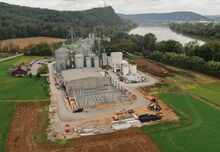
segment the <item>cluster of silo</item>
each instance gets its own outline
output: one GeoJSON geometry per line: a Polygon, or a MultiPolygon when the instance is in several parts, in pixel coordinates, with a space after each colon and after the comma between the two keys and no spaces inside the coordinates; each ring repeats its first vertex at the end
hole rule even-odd
{"type": "Polygon", "coordinates": [[[55,51],[55,57],[57,70],[60,71],[65,70],[71,67],[71,54],[70,50],[67,49],[63,47],[59,48],[59,49],[55,51]]]}
{"type": "Polygon", "coordinates": [[[81,68],[85,67],[89,68],[94,67],[99,67],[99,57],[95,55],[91,56],[85,56],[81,54],[76,54],[74,58],[75,62],[75,68],[81,68]]]}

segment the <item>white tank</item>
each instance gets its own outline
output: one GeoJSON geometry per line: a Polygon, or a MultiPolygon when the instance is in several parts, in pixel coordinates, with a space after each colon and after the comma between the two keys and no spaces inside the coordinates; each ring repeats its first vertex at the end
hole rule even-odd
{"type": "Polygon", "coordinates": [[[84,56],[81,54],[76,54],[74,58],[75,58],[75,68],[83,68],[84,66],[84,56]]]}
{"type": "Polygon", "coordinates": [[[98,56],[94,56],[93,59],[93,63],[94,67],[99,67],[99,60],[98,56]]]}
{"type": "Polygon", "coordinates": [[[122,63],[122,59],[123,55],[122,52],[111,52],[111,61],[113,66],[117,64],[121,64],[122,63]]]}
{"type": "Polygon", "coordinates": [[[130,74],[136,74],[137,72],[137,65],[134,65],[130,64],[129,66],[130,74]]]}
{"type": "Polygon", "coordinates": [[[107,66],[108,62],[108,57],[106,53],[102,53],[102,66],[107,66]]]}
{"type": "Polygon", "coordinates": [[[122,72],[123,76],[125,76],[129,74],[129,67],[127,66],[122,66],[122,72]]]}
{"type": "Polygon", "coordinates": [[[87,67],[88,68],[92,67],[92,61],[90,56],[89,56],[85,57],[86,68],[87,67]]]}
{"type": "Polygon", "coordinates": [[[63,47],[62,47],[57,50],[55,52],[56,68],[57,66],[58,71],[66,70],[66,69],[70,68],[71,64],[71,54],[70,50],[63,47]]]}

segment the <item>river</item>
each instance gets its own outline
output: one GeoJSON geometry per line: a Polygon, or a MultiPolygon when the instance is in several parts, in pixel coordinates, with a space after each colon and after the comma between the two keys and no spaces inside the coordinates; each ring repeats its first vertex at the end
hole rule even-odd
{"type": "Polygon", "coordinates": [[[184,45],[185,44],[191,41],[195,41],[196,40],[198,41],[200,45],[204,44],[204,42],[200,40],[188,37],[178,33],[173,32],[170,28],[166,26],[162,26],[156,25],[155,26],[149,25],[141,25],[136,28],[130,31],[129,34],[138,34],[143,36],[144,35],[148,33],[152,33],[157,37],[157,41],[167,40],[171,40],[170,39],[178,41],[184,45]]]}

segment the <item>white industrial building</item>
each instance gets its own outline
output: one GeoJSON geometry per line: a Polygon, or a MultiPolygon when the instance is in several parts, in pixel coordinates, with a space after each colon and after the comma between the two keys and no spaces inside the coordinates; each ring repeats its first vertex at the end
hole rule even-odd
{"type": "Polygon", "coordinates": [[[67,89],[68,92],[68,90],[83,89],[91,89],[104,86],[111,86],[110,77],[105,77],[101,68],[76,68],[78,69],[73,69],[62,71],[61,74],[64,84],[67,89]]]}
{"type": "Polygon", "coordinates": [[[148,80],[145,78],[147,77],[142,74],[138,73],[137,69],[137,65],[135,64],[129,64],[127,61],[123,60],[123,56],[122,52],[111,52],[110,56],[107,57],[108,65],[113,68],[112,69],[115,73],[122,74],[120,75],[124,77],[124,80],[126,83],[141,82],[148,80]]]}

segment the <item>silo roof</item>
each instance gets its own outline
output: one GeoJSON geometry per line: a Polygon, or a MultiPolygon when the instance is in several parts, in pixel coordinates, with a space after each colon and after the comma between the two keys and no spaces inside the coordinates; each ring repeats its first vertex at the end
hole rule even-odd
{"type": "Polygon", "coordinates": [[[70,52],[70,50],[64,47],[62,47],[58,49],[54,52],[70,52]]]}

